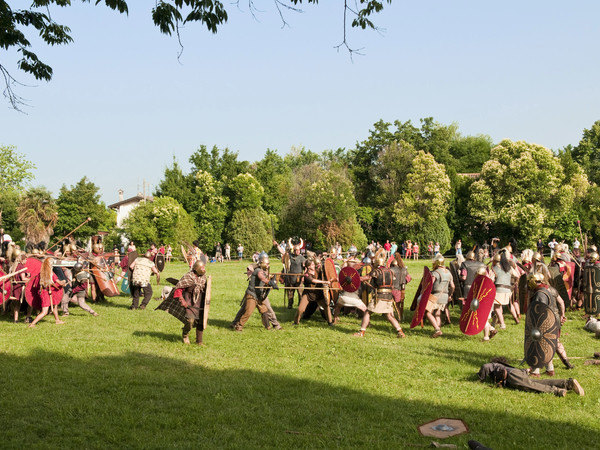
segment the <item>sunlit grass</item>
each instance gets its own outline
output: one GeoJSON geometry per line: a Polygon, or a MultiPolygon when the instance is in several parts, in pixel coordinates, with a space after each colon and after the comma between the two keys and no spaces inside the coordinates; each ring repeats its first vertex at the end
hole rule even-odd
{"type": "MultiPolygon", "coordinates": [[[[408,338],[399,341],[388,322],[375,315],[364,339],[351,336],[361,326],[358,319],[348,316],[333,330],[316,313],[311,320],[292,326],[293,310],[286,309],[282,290],[271,293],[271,302],[285,330],[269,332],[262,327],[257,311],[240,334],[229,329],[246,286],[243,263],[209,264],[208,271],[214,278],[209,327],[204,334],[205,347],[185,346],[181,343],[181,323],[163,311],[153,311],[159,301],[153,300],[146,311],[129,311],[130,300],[124,295],[93,306],[101,315],[95,318],[73,306],[64,326],[45,318],[34,330],[21,323],[15,326],[7,315],[0,322],[2,383],[0,400],[4,447],[81,448],[131,447],[138,448],[188,447],[283,448],[346,447],[405,448],[432,442],[418,433],[416,426],[442,416],[464,419],[471,433],[444,440],[464,448],[468,439],[476,439],[494,448],[596,448],[600,432],[600,390],[598,386],[599,366],[583,366],[584,359],[572,359],[577,368],[567,372],[556,359],[557,377],[577,377],[587,392],[583,398],[570,394],[564,398],[497,389],[477,381],[476,372],[493,355],[505,355],[518,365],[523,353],[523,325],[514,325],[507,318],[508,328],[488,343],[481,343],[481,336],[467,337],[458,331],[458,309],[451,311],[455,325],[444,327],[444,337],[431,339],[432,328],[407,330],[412,313],[408,311],[424,262],[409,262],[409,269],[414,279],[409,285],[403,326],[408,338]]],[[[571,312],[563,330],[563,341],[571,357],[589,357],[600,349],[597,340],[583,330],[581,313],[571,312]]],[[[169,264],[162,278],[182,275],[187,269],[182,263],[169,264]]],[[[154,286],[155,298],[160,295],[160,287],[154,286]]]]}

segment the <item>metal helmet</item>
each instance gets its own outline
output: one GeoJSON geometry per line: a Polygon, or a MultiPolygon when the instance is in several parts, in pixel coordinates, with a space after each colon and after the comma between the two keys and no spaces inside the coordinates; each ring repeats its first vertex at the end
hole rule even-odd
{"type": "Polygon", "coordinates": [[[527,264],[532,262],[533,255],[533,251],[530,249],[525,249],[521,254],[521,261],[523,264],[527,264]]]}
{"type": "Polygon", "coordinates": [[[441,253],[439,253],[433,257],[433,268],[435,269],[439,267],[443,267],[445,262],[445,259],[441,253]]]}
{"type": "Polygon", "coordinates": [[[466,255],[466,260],[474,261],[475,259],[475,253],[472,251],[468,251],[466,255]]]}
{"type": "Polygon", "coordinates": [[[381,252],[377,252],[373,261],[374,261],[376,267],[386,266],[386,255],[385,251],[379,251],[381,252]]]}
{"type": "Polygon", "coordinates": [[[486,266],[482,266],[478,268],[476,272],[476,275],[485,275],[487,274],[487,270],[486,266]]]}
{"type": "Polygon", "coordinates": [[[544,280],[544,275],[540,272],[536,272],[531,274],[530,274],[527,279],[528,281],[528,285],[530,289],[534,289],[538,286],[537,285],[542,283],[546,280],[544,280]]]}
{"type": "Polygon", "coordinates": [[[266,270],[269,268],[269,258],[267,253],[263,251],[259,255],[258,260],[258,264],[261,269],[266,270]]]}
{"type": "Polygon", "coordinates": [[[289,238],[288,241],[288,247],[290,250],[290,252],[294,251],[295,252],[300,252],[304,244],[303,240],[301,237],[298,244],[293,244],[292,242],[292,238],[289,238]]]}
{"type": "Polygon", "coordinates": [[[337,248],[334,246],[332,246],[329,251],[329,256],[333,258],[337,255],[337,248]]]}
{"type": "Polygon", "coordinates": [[[357,246],[351,245],[348,251],[351,256],[355,256],[358,252],[357,246]]]}
{"type": "Polygon", "coordinates": [[[543,263],[543,257],[540,252],[534,252],[532,258],[533,261],[535,261],[543,263]]]}
{"type": "Polygon", "coordinates": [[[592,264],[593,263],[597,262],[600,258],[600,255],[598,254],[599,253],[595,251],[589,254],[589,260],[592,264]]]}
{"type": "Polygon", "coordinates": [[[205,274],[206,272],[205,264],[201,261],[197,261],[193,264],[192,269],[197,275],[201,276],[205,274]]]}
{"type": "Polygon", "coordinates": [[[589,252],[596,252],[598,251],[596,246],[595,245],[591,245],[588,249],[589,252]]]}
{"type": "Polygon", "coordinates": [[[366,256],[365,256],[362,261],[363,264],[366,265],[371,265],[372,263],[372,259],[370,257],[366,256]]]}
{"type": "Polygon", "coordinates": [[[501,251],[505,251],[509,254],[512,254],[512,247],[509,245],[508,245],[501,250],[501,251]]]}
{"type": "Polygon", "coordinates": [[[73,272],[75,275],[82,271],[83,269],[83,264],[79,262],[77,262],[73,267],[73,272]]]}
{"type": "Polygon", "coordinates": [[[501,261],[501,252],[497,252],[494,256],[492,261],[497,263],[501,261]]]}

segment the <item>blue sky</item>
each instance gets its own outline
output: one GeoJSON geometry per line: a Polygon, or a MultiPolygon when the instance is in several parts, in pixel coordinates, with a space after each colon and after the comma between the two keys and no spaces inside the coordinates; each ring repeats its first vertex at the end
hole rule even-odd
{"type": "Polygon", "coordinates": [[[229,20],[215,36],[194,23],[181,31],[185,51],[178,62],[178,41],[160,34],[151,21],[152,2],[129,1],[130,13],[126,17],[104,7],[75,3],[75,7],[52,10],[54,20],[69,25],[75,42],[67,46],[47,48],[34,42],[34,51],[55,70],[51,83],[34,81],[14,69],[14,53],[1,53],[1,61],[20,81],[37,87],[20,87],[17,92],[28,100],[27,115],[11,110],[6,102],[0,103],[0,145],[13,145],[37,166],[33,185],[44,185],[56,194],[61,185],[71,186],[85,175],[100,187],[104,202],[115,203],[119,187],[130,197],[141,190],[145,179],[153,190],[174,156],[187,168],[187,159],[201,144],[239,151],[240,160],[259,161],[268,147],[283,154],[300,145],[317,152],[340,147],[350,148],[364,139],[375,121],[413,120],[430,116],[444,124],[456,122],[463,135],[488,134],[496,142],[504,138],[533,142],[554,149],[579,142],[582,131],[600,119],[600,101],[598,44],[600,40],[600,1],[512,1],[498,2],[466,1],[395,1],[373,19],[385,32],[350,30],[349,43],[365,55],[350,58],[347,51],[333,48],[342,41],[342,1],[328,1],[317,6],[305,5],[303,14],[284,12],[290,27],[283,27],[272,2],[254,2],[261,10],[254,19],[243,1],[239,10],[229,4],[229,20]]]}

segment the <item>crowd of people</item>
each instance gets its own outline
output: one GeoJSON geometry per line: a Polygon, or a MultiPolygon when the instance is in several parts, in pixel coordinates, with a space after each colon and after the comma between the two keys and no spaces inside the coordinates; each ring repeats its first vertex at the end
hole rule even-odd
{"type": "MultiPolygon", "coordinates": [[[[268,329],[283,329],[269,300],[271,290],[285,289],[288,309],[297,307],[292,324],[297,326],[318,311],[329,326],[334,327],[343,314],[352,314],[361,319],[361,326],[353,335],[362,339],[366,334],[373,314],[381,314],[391,325],[397,338],[407,337],[402,327],[406,286],[412,279],[403,261],[410,258],[418,259],[419,245],[406,239],[399,247],[394,241],[383,244],[371,242],[362,253],[353,245],[345,251],[337,243],[326,252],[316,253],[308,249],[304,240],[289,240],[272,244],[282,258],[282,272],[272,272],[267,252],[256,253],[247,268],[248,283],[239,310],[230,325],[233,330],[242,331],[255,310],[259,311],[263,326],[268,329]]],[[[544,246],[523,250],[518,257],[515,241],[502,248],[495,237],[489,246],[485,243],[470,250],[463,256],[461,239],[454,244],[456,259],[448,263],[439,250],[439,244],[428,243],[431,250],[430,290],[422,282],[411,308],[422,325],[425,320],[433,327],[432,338],[443,337],[443,324],[451,322],[448,306],[452,302],[463,308],[477,277],[488,277],[495,286],[493,304],[483,327],[483,342],[487,342],[507,327],[505,312],[509,312],[516,325],[521,324],[521,315],[539,303],[547,305],[560,329],[566,318],[567,309],[585,308],[589,318],[587,328],[592,329],[600,312],[594,280],[600,277],[600,258],[595,247],[591,246],[582,252],[581,244],[575,239],[572,251],[563,243],[552,241],[547,245],[551,251],[548,265],[541,251],[544,246]]],[[[151,244],[147,251],[139,255],[134,243],[130,242],[124,258],[117,251],[105,253],[100,237],[92,238],[89,249],[84,250],[69,240],[62,241],[56,249],[34,248],[29,254],[23,251],[0,229],[2,275],[9,274],[2,281],[2,302],[17,324],[22,313],[31,328],[50,313],[58,325],[69,313],[69,305],[77,305],[92,316],[98,316],[88,301],[101,301],[103,297],[120,295],[116,286],[117,278],[123,277],[122,290],[131,294],[131,309],[145,309],[153,296],[151,277],[156,276],[156,284],[160,283],[160,273],[173,254],[171,246],[151,244]],[[115,275],[115,266],[121,266],[121,275],[115,275]]],[[[183,322],[182,341],[189,345],[191,328],[196,328],[196,343],[201,344],[207,316],[211,282],[206,273],[206,263],[231,260],[231,245],[216,243],[212,257],[202,253],[198,241],[182,249],[190,270],[170,288],[163,289],[161,307],[183,322]]],[[[584,391],[574,379],[537,385],[529,379],[541,377],[540,368],[545,369],[545,375],[555,376],[551,357],[542,367],[535,365],[524,372],[498,360],[481,367],[480,377],[506,386],[564,395],[569,388],[582,395],[584,391]],[[523,381],[523,372],[529,381],[523,381]]],[[[573,368],[559,333],[553,348],[567,370],[573,368]]],[[[238,258],[243,258],[243,247],[238,245],[238,258]]]]}

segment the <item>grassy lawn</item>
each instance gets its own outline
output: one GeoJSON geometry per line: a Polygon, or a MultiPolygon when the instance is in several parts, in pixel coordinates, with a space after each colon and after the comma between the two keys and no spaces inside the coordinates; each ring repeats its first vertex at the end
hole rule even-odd
{"type": "MultiPolygon", "coordinates": [[[[583,366],[584,359],[571,359],[577,368],[567,372],[556,357],[557,378],[576,377],[587,391],[584,398],[571,393],[565,398],[495,388],[477,381],[477,369],[495,355],[505,355],[518,365],[522,357],[524,321],[519,326],[507,319],[507,329],[488,343],[481,342],[481,335],[467,338],[458,330],[458,309],[452,311],[454,325],[443,327],[444,337],[433,340],[431,326],[408,331],[409,307],[421,276],[424,262],[409,262],[409,270],[414,279],[409,285],[404,323],[407,339],[399,340],[385,319],[375,315],[364,339],[351,336],[360,326],[357,318],[347,317],[333,330],[316,313],[313,320],[292,326],[293,310],[284,309],[283,291],[273,292],[270,299],[284,330],[266,331],[256,312],[242,333],[230,331],[227,324],[233,319],[246,286],[245,263],[210,264],[207,272],[213,276],[213,295],[208,329],[204,332],[205,347],[185,346],[181,343],[181,323],[163,311],[153,311],[159,302],[153,300],[146,311],[129,311],[130,299],[124,295],[94,306],[101,316],[94,318],[73,305],[63,326],[46,317],[35,329],[13,324],[8,315],[0,320],[0,366],[4,380],[0,388],[1,448],[108,448],[220,447],[231,448],[329,448],[333,447],[396,448],[426,447],[433,439],[421,436],[416,426],[439,417],[463,418],[471,432],[441,441],[465,448],[468,439],[476,439],[495,449],[597,448],[600,441],[600,366],[583,366]]],[[[581,313],[570,312],[562,334],[569,357],[590,357],[600,346],[591,333],[584,332],[581,313]]],[[[162,275],[179,277],[188,269],[181,263],[171,263],[162,275]]],[[[154,286],[156,299],[161,289],[154,286]]]]}

